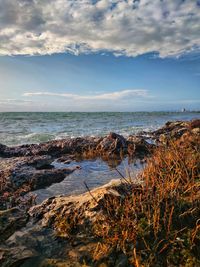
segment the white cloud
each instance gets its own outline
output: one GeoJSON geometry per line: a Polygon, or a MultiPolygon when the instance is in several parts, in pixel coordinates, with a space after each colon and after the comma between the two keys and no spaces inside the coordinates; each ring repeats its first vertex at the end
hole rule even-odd
{"type": "Polygon", "coordinates": [[[16,55],[25,54],[29,55],[40,54],[48,54],[64,52],[68,52],[76,54],[104,51],[110,51],[117,55],[134,56],[150,52],[155,52],[159,53],[161,57],[172,56],[178,56],[182,54],[199,51],[200,45],[200,6],[199,1],[192,0],[167,0],[163,1],[157,0],[112,0],[114,1],[104,0],[95,1],[89,0],[45,0],[41,1],[37,0],[0,0],[0,55],[16,55]]]}
{"type": "Polygon", "coordinates": [[[84,95],[86,96],[76,94],[66,93],[62,93],[42,92],[27,92],[22,95],[28,97],[39,96],[54,97],[58,97],[76,100],[118,100],[125,99],[131,97],[149,97],[148,92],[147,90],[137,89],[135,90],[125,90],[108,93],[99,94],[95,95],[84,95]]]}
{"type": "Polygon", "coordinates": [[[30,100],[15,99],[0,99],[0,104],[4,105],[11,104],[19,105],[24,104],[29,104],[33,102],[30,100]]]}

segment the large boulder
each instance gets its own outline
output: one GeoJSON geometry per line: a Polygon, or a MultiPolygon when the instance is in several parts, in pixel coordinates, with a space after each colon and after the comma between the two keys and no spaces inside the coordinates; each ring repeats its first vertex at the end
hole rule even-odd
{"type": "Polygon", "coordinates": [[[111,132],[108,136],[104,137],[99,143],[96,148],[97,153],[101,155],[105,155],[107,154],[108,156],[115,155],[120,155],[120,153],[126,153],[127,151],[127,143],[125,138],[121,135],[111,132]]]}

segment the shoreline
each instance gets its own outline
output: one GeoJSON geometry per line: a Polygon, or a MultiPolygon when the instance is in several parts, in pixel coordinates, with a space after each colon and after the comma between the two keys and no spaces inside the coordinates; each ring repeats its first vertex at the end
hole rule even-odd
{"type": "MultiPolygon", "coordinates": [[[[110,255],[104,260],[100,254],[95,256],[95,265],[90,265],[93,259],[89,256],[99,245],[100,240],[109,238],[98,232],[101,224],[102,214],[109,211],[109,218],[102,222],[105,226],[119,223],[110,209],[115,202],[125,200],[130,201],[130,191],[137,196],[138,192],[147,192],[141,180],[153,163],[151,158],[156,156],[154,152],[157,151],[163,155],[168,152],[171,142],[178,143],[177,148],[182,149],[190,141],[189,145],[200,137],[200,120],[194,120],[189,122],[168,122],[161,128],[149,134],[155,142],[154,146],[145,141],[145,133],[140,136],[130,136],[126,139],[122,136],[114,133],[99,139],[92,139],[76,138],[71,142],[67,140],[52,141],[38,145],[27,145],[11,148],[0,145],[1,181],[1,191],[4,196],[1,203],[8,201],[11,195],[15,198],[9,209],[2,206],[0,213],[0,226],[1,240],[4,244],[0,249],[1,256],[0,261],[3,267],[8,267],[21,263],[21,267],[36,266],[79,266],[86,262],[91,266],[98,266],[102,262],[107,263],[109,258],[115,262],[126,262],[126,266],[133,266],[128,264],[130,258],[123,252],[109,254],[110,249],[104,253],[110,255]],[[147,168],[138,177],[140,183],[131,183],[124,177],[120,183],[107,184],[77,196],[57,196],[47,199],[38,205],[34,206],[34,198],[23,202],[23,195],[36,187],[45,187],[47,181],[51,183],[61,180],[74,170],[69,168],[61,169],[51,168],[52,161],[56,159],[66,163],[73,160],[99,157],[106,161],[116,159],[121,160],[127,156],[133,160],[138,159],[147,161],[147,168]],[[95,225],[98,235],[94,234],[92,230],[95,225]],[[38,246],[42,248],[42,251],[38,250],[38,246]],[[104,204],[101,203],[107,203],[106,210],[104,204]],[[66,224],[66,218],[70,219],[66,224]],[[2,182],[5,181],[4,188],[2,182]]],[[[154,186],[148,189],[148,198],[153,196],[154,186]]],[[[121,227],[132,227],[125,225],[121,222],[121,227]]],[[[101,243],[100,252],[105,244],[101,243]]],[[[159,179],[153,182],[159,185],[159,179]]],[[[117,266],[115,265],[102,265],[106,266],[117,266]]]]}
{"type": "MultiPolygon", "coordinates": [[[[44,143],[36,144],[29,144],[11,147],[0,144],[0,179],[1,187],[0,189],[1,195],[12,196],[13,191],[19,198],[29,192],[49,186],[54,183],[59,183],[68,175],[81,168],[79,162],[86,160],[100,159],[105,162],[116,167],[127,157],[129,163],[133,162],[138,159],[143,164],[146,160],[160,144],[165,144],[169,138],[176,139],[180,137],[189,130],[190,121],[177,121],[175,122],[167,122],[163,127],[151,132],[142,132],[137,135],[131,135],[126,138],[121,135],[112,132],[106,136],[102,137],[80,137],[49,141],[44,143]],[[55,167],[53,162],[63,163],[63,167],[55,167]],[[77,162],[76,166],[69,167],[72,161],[77,162]]],[[[0,208],[5,199],[1,197],[0,202],[0,208]]]]}
{"type": "Polygon", "coordinates": [[[69,138],[84,137],[100,137],[108,135],[111,131],[127,137],[132,134],[137,134],[142,131],[154,131],[164,125],[166,121],[172,121],[198,119],[199,117],[199,113],[186,113],[182,112],[172,113],[160,112],[154,113],[150,112],[146,113],[143,112],[139,113],[130,112],[132,113],[40,113],[22,113],[18,114],[14,113],[10,114],[0,114],[0,128],[4,130],[0,132],[0,143],[10,146],[33,144],[31,143],[38,144],[52,140],[59,140],[69,138]]]}

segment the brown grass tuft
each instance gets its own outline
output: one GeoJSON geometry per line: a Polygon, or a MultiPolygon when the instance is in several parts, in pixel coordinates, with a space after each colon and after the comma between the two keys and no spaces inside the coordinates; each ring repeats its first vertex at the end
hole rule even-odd
{"type": "MultiPolygon", "coordinates": [[[[156,150],[152,158],[148,160],[146,168],[142,174],[143,184],[137,187],[133,185],[131,191],[129,186],[123,198],[109,196],[105,201],[103,210],[104,215],[94,227],[95,234],[102,239],[103,252],[107,252],[107,256],[115,254],[124,253],[127,257],[131,266],[199,266],[200,262],[200,137],[195,135],[187,134],[177,141],[170,141],[168,145],[160,147],[156,150]]],[[[101,258],[101,253],[94,252],[94,257],[96,260],[101,258]]]]}

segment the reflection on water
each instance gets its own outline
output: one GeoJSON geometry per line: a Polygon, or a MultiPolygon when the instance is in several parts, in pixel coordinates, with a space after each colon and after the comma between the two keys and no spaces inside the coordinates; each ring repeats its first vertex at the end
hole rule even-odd
{"type": "MultiPolygon", "coordinates": [[[[82,169],[78,169],[71,174],[66,177],[62,182],[54,184],[44,189],[40,189],[32,192],[37,194],[36,202],[39,203],[48,198],[53,196],[60,195],[73,195],[82,193],[87,191],[86,187],[85,187],[84,183],[85,181],[90,189],[103,185],[114,179],[120,179],[121,177],[115,168],[100,159],[93,160],[86,160],[78,162],[73,161],[69,164],[54,162],[54,166],[57,168],[64,168],[69,167],[80,166],[82,169]]],[[[124,176],[128,177],[130,175],[133,179],[136,174],[141,170],[142,166],[139,161],[134,163],[129,163],[127,159],[125,159],[116,167],[124,176]]],[[[113,166],[115,165],[113,161],[113,166]]]]}

